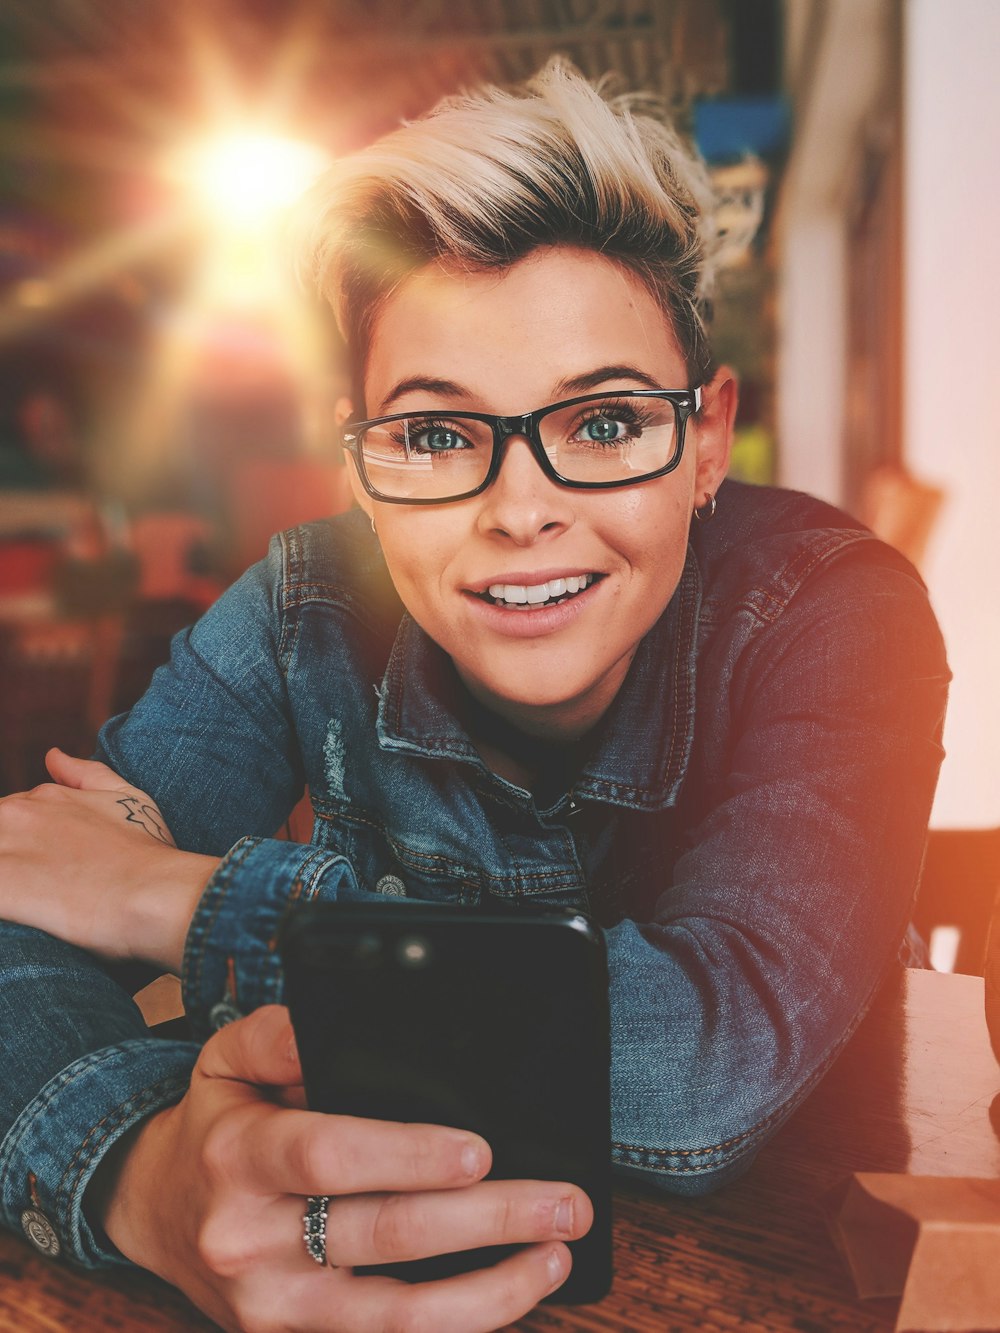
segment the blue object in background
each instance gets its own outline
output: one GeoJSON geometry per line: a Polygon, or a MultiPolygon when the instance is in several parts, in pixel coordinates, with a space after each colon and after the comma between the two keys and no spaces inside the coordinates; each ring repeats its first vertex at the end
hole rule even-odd
{"type": "Polygon", "coordinates": [[[731,161],[752,154],[762,157],[768,157],[783,150],[787,142],[790,122],[789,106],[785,97],[778,95],[702,99],[694,104],[694,137],[702,156],[710,163],[731,161]]]}

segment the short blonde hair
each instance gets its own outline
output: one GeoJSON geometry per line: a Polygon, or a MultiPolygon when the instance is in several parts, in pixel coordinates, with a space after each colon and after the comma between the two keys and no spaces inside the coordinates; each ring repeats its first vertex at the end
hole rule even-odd
{"type": "Polygon", "coordinates": [[[525,85],[509,91],[490,86],[442,100],[426,117],[405,124],[368,147],[337,162],[308,193],[298,214],[295,241],[300,270],[331,304],[347,344],[358,410],[371,329],[382,303],[406,276],[428,263],[441,260],[477,268],[504,269],[540,246],[566,244],[592,249],[621,263],[640,277],[668,316],[685,358],[692,386],[711,377],[712,359],[707,332],[713,245],[712,192],[703,165],[662,115],[657,100],[645,95],[605,96],[558,56],[525,85]]]}

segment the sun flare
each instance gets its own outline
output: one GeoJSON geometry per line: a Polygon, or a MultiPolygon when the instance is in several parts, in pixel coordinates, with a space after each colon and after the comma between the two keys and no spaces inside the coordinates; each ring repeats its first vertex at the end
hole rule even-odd
{"type": "Polygon", "coordinates": [[[170,174],[193,191],[196,198],[209,209],[213,220],[217,225],[234,230],[256,229],[271,224],[308,186],[330,161],[328,154],[317,145],[273,133],[238,131],[209,136],[190,144],[177,154],[170,174]]]}

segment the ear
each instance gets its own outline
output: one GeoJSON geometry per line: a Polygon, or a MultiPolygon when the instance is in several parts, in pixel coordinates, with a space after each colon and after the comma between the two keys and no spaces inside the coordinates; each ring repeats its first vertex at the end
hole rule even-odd
{"type": "MultiPolygon", "coordinates": [[[[345,461],[348,478],[354,500],[363,511],[371,518],[373,513],[373,502],[362,485],[353,458],[349,457],[345,461]]],[[[338,429],[344,425],[353,414],[353,405],[350,399],[345,396],[339,396],[334,405],[334,423],[338,429]]]]}
{"type": "Polygon", "coordinates": [[[695,505],[699,507],[717,492],[729,466],[738,396],[738,386],[733,371],[724,365],[718,369],[710,382],[702,388],[702,409],[689,425],[694,425],[696,446],[695,505]]]}

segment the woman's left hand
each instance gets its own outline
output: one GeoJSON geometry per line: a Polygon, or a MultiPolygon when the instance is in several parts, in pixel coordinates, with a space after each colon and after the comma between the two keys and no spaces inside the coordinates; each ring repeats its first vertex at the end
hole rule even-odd
{"type": "Polygon", "coordinates": [[[219,863],[217,858],[179,851],[158,808],[147,794],[131,786],[103,763],[72,758],[56,748],[46,755],[46,765],[55,782],[0,799],[0,917],[35,927],[108,959],[143,959],[179,974],[188,925],[204,886],[219,863]]]}

